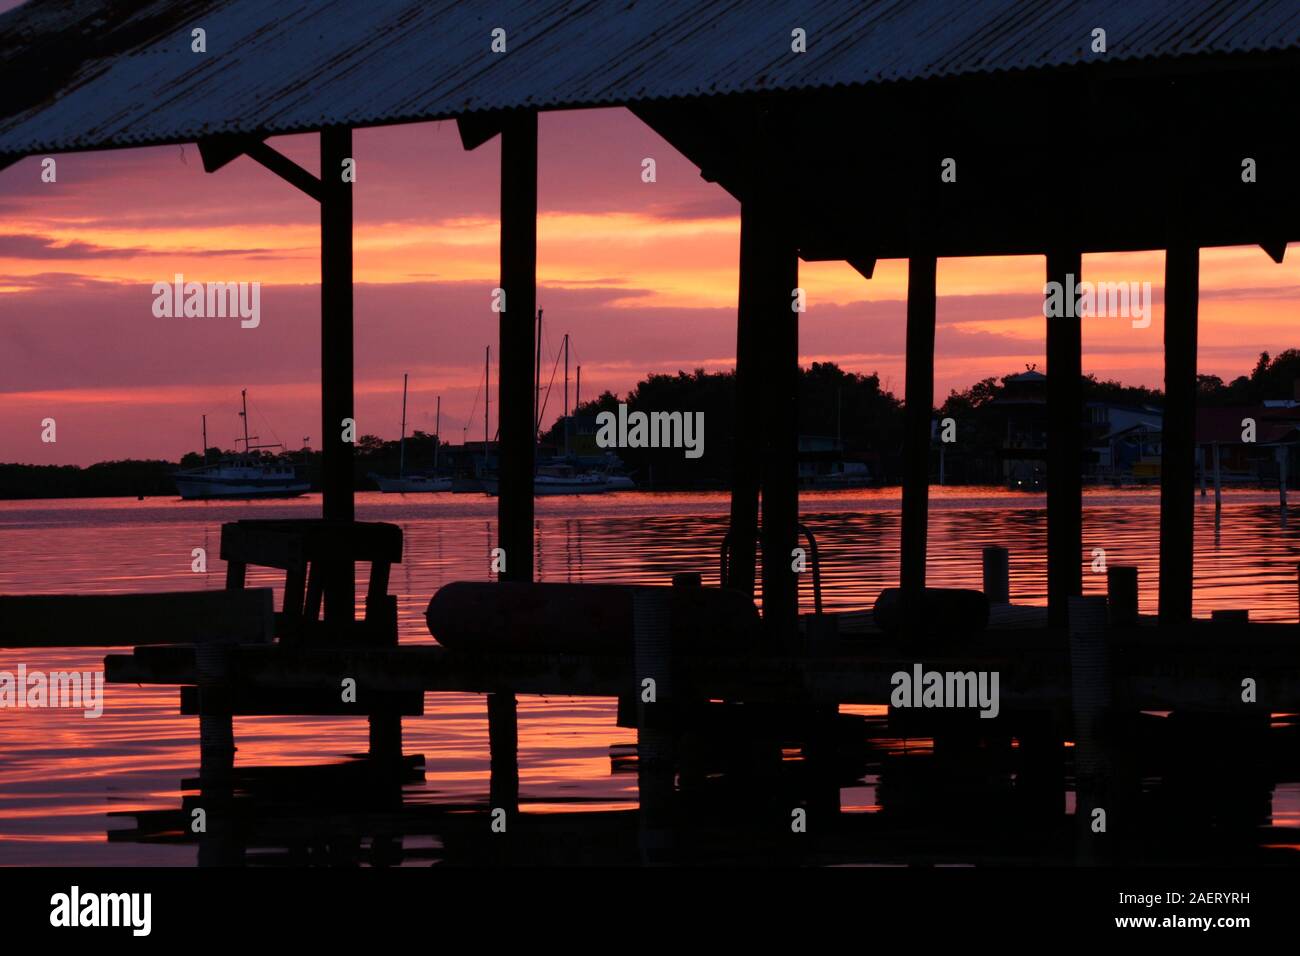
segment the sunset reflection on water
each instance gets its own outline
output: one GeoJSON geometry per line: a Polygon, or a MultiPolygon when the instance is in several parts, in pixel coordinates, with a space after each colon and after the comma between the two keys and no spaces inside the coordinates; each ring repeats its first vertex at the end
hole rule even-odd
{"type": "MultiPolygon", "coordinates": [[[[179,803],[181,778],[197,775],[197,721],[179,716],[176,688],[108,685],[104,716],[88,721],[77,711],[0,710],[0,864],[192,864],[194,847],[107,843],[104,831],[120,826],[108,812],[173,807],[179,803]]],[[[320,513],[318,495],[290,502],[186,503],[170,499],[0,502],[0,593],[107,593],[224,587],[224,565],[218,558],[221,523],[242,518],[312,517],[320,513]],[[192,548],[207,549],[207,573],[190,571],[192,548]]],[[[699,571],[708,585],[717,581],[719,544],[727,523],[728,500],[725,494],[625,493],[581,498],[546,498],[536,501],[536,574],[541,581],[667,583],[675,571],[699,571]]],[[[613,700],[521,697],[518,704],[521,807],[540,813],[636,807],[636,774],[612,773],[610,746],[633,744],[635,732],[616,727],[613,700]]],[[[1197,498],[1195,612],[1248,607],[1255,621],[1296,621],[1300,516],[1284,523],[1273,494],[1241,491],[1229,494],[1218,533],[1214,528],[1212,499],[1197,498]]],[[[479,495],[389,496],[369,492],[357,498],[357,519],[395,522],[404,533],[404,561],[393,569],[390,591],[398,597],[400,637],[403,643],[431,642],[422,614],[432,594],[449,581],[489,579],[489,549],[495,545],[496,501],[479,495]]],[[[933,489],[927,581],[938,586],[980,587],[982,546],[999,543],[1010,550],[1013,601],[1045,604],[1045,517],[1042,497],[989,489],[933,489]]],[[[897,489],[804,494],[801,517],[816,536],[821,557],[824,605],[831,611],[870,607],[881,588],[896,585],[900,505],[897,489]]],[[[406,752],[426,755],[424,781],[405,787],[406,802],[465,802],[486,797],[489,767],[484,698],[478,694],[440,694],[426,699],[426,716],[404,720],[406,752]]],[[[367,750],[367,728],[364,720],[315,717],[248,717],[235,719],[238,766],[320,764],[367,750]]],[[[1108,563],[1140,567],[1141,611],[1155,613],[1158,495],[1152,491],[1089,491],[1085,504],[1085,557],[1102,548],[1108,563]]],[[[103,650],[0,651],[0,669],[101,669],[103,650]]],[[[1294,784],[1281,784],[1274,798],[1274,825],[1300,827],[1300,797],[1294,784]]],[[[866,779],[840,793],[845,811],[876,812],[876,780],[866,779]]],[[[277,572],[249,568],[248,586],[281,586],[277,572]]],[[[1105,576],[1085,570],[1085,592],[1105,593],[1105,576]]],[[[924,750],[929,741],[897,741],[897,750],[924,750]]],[[[805,578],[804,606],[811,609],[810,582],[805,578]]]]}

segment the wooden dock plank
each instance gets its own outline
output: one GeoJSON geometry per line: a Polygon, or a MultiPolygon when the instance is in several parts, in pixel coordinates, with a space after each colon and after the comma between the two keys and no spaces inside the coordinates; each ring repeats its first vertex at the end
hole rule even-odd
{"type": "Polygon", "coordinates": [[[108,647],[169,643],[238,643],[269,642],[272,638],[273,618],[272,589],[261,588],[235,591],[217,590],[97,595],[0,595],[0,648],[65,647],[108,647]]]}

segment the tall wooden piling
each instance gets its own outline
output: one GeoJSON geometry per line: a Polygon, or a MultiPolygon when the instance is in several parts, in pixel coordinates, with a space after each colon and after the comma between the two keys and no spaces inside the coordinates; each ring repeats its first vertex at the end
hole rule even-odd
{"type": "Polygon", "coordinates": [[[517,700],[512,693],[488,693],[487,699],[490,757],[490,800],[492,808],[503,808],[510,814],[517,810],[519,796],[517,700]]]}
{"type": "Polygon", "coordinates": [[[1288,506],[1287,495],[1289,455],[1287,445],[1278,445],[1275,450],[1275,455],[1278,463],[1279,475],[1279,506],[1285,512],[1288,506]]]}
{"type": "Polygon", "coordinates": [[[799,313],[792,308],[798,280],[798,258],[790,223],[784,212],[786,201],[764,189],[758,192],[752,212],[751,256],[747,261],[754,269],[744,281],[760,315],[762,384],[758,409],[741,409],[741,415],[758,413],[763,436],[761,514],[763,617],[769,639],[779,646],[792,646],[797,642],[798,576],[792,566],[792,553],[798,542],[798,434],[797,397],[799,386],[798,343],[799,313]]]}
{"type": "Polygon", "coordinates": [[[1112,800],[1115,769],[1107,723],[1113,702],[1106,602],[1102,597],[1071,597],[1068,618],[1075,778],[1076,782],[1076,843],[1079,862],[1091,865],[1105,860],[1110,842],[1104,835],[1113,824],[1117,809],[1112,800]]]}
{"type": "Polygon", "coordinates": [[[999,546],[985,546],[982,553],[983,591],[991,604],[1009,604],[1009,553],[1007,549],[999,546]]]}
{"type": "MultiPolygon", "coordinates": [[[[343,162],[353,156],[351,128],[327,127],[320,132],[321,182],[321,428],[323,517],[327,520],[354,521],[353,444],[343,440],[345,419],[353,419],[353,211],[352,184],[343,180],[343,162]]],[[[355,614],[355,565],[349,561],[334,561],[322,570],[325,621],[333,624],[353,621],[355,614]]]]}
{"type": "Polygon", "coordinates": [[[1297,592],[1300,596],[1300,565],[1297,565],[1297,582],[1298,588],[1297,592]]]}
{"type": "Polygon", "coordinates": [[[926,579],[925,565],[928,527],[928,486],[931,434],[936,301],[937,261],[933,255],[920,253],[909,258],[905,378],[905,427],[901,527],[900,588],[905,606],[920,601],[926,579]]]}
{"type": "Polygon", "coordinates": [[[757,536],[763,433],[763,422],[758,410],[762,404],[762,368],[764,311],[762,305],[762,281],[761,214],[756,200],[747,200],[741,204],[741,220],[737,334],[735,441],[733,451],[728,586],[753,595],[756,571],[755,543],[757,536]]]}
{"type": "Polygon", "coordinates": [[[535,338],[533,321],[536,309],[537,130],[537,113],[525,110],[504,119],[501,144],[500,281],[507,298],[499,319],[499,467],[498,530],[499,546],[505,551],[506,567],[501,580],[531,581],[533,577],[533,518],[534,442],[532,399],[535,338]]]}
{"type": "MultiPolygon", "coordinates": [[[[498,489],[498,545],[505,553],[505,567],[498,579],[504,581],[533,581],[535,433],[533,407],[536,295],[537,145],[538,118],[535,111],[523,111],[503,119],[501,139],[500,280],[507,301],[499,316],[498,489]]],[[[516,699],[510,693],[489,694],[488,705],[494,805],[510,809],[517,806],[518,795],[516,699]]],[[[484,460],[486,465],[489,445],[485,437],[484,460]]]]}
{"type": "MultiPolygon", "coordinates": [[[[1081,321],[1074,302],[1067,303],[1062,315],[1046,317],[1047,399],[1047,579],[1049,625],[1061,627],[1067,623],[1069,598],[1082,594],[1082,443],[1080,434],[1082,413],[1081,321]]],[[[1081,253],[1070,250],[1056,250],[1047,254],[1047,281],[1058,283],[1063,290],[1076,288],[1081,276],[1081,253]]]]}
{"type": "Polygon", "coordinates": [[[1138,568],[1134,566],[1111,565],[1107,569],[1107,601],[1109,622],[1112,627],[1133,627],[1138,623],[1138,568]]]}
{"type": "Polygon", "coordinates": [[[1192,615],[1194,499],[1194,452],[1199,272],[1199,248],[1192,244],[1175,244],[1166,251],[1164,343],[1165,361],[1165,405],[1162,440],[1160,511],[1159,614],[1161,625],[1178,625],[1189,621],[1192,615]]]}
{"type": "Polygon", "coordinates": [[[1221,490],[1221,472],[1220,447],[1218,442],[1213,442],[1212,447],[1213,475],[1215,506],[1215,525],[1217,530],[1221,522],[1222,495],[1221,490]]]}
{"type": "Polygon", "coordinates": [[[638,787],[641,816],[641,846],[644,863],[663,863],[671,845],[671,820],[675,773],[675,730],[672,655],[671,604],[665,589],[639,588],[633,592],[633,691],[637,696],[637,753],[638,787]]]}

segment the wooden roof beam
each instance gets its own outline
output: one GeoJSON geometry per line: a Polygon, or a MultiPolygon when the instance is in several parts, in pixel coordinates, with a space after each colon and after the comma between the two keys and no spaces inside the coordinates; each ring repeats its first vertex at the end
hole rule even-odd
{"type": "Polygon", "coordinates": [[[323,193],[320,179],[261,140],[245,137],[215,137],[199,140],[197,144],[205,171],[211,173],[216,171],[242,155],[246,155],[317,201],[321,201],[323,193]]]}
{"type": "Polygon", "coordinates": [[[502,132],[503,124],[502,118],[496,114],[482,114],[473,113],[460,116],[456,118],[457,128],[462,142],[463,150],[472,151],[502,132]]]}

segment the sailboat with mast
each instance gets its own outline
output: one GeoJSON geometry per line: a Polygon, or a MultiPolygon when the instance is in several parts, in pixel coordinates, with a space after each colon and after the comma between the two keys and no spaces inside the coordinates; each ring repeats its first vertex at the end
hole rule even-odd
{"type": "Polygon", "coordinates": [[[418,473],[407,475],[405,471],[405,435],[408,381],[408,375],[404,373],[401,430],[401,436],[399,444],[399,471],[396,477],[383,476],[372,472],[369,476],[383,493],[413,493],[450,491],[452,486],[452,478],[438,476],[438,458],[440,446],[440,395],[437,400],[437,409],[433,472],[429,474],[418,473]]]}
{"type": "MultiPolygon", "coordinates": [[[[569,410],[568,406],[569,338],[566,333],[563,344],[565,376],[564,381],[564,395],[565,407],[563,412],[565,451],[564,457],[547,462],[538,461],[534,474],[534,496],[593,494],[603,493],[611,489],[606,474],[583,469],[570,460],[568,449],[569,410]]],[[[539,434],[541,420],[545,407],[540,381],[541,372],[542,332],[543,312],[539,308],[536,321],[536,363],[534,389],[534,436],[539,434]]],[[[498,495],[499,483],[494,476],[483,481],[485,492],[490,496],[498,495]]],[[[550,384],[545,398],[549,398],[550,384]]]]}
{"type": "Polygon", "coordinates": [[[252,444],[258,436],[249,436],[246,390],[241,390],[243,429],[243,448],[242,453],[223,459],[215,464],[207,464],[206,416],[204,416],[204,465],[175,473],[173,477],[182,498],[186,500],[296,497],[310,491],[310,484],[299,475],[295,465],[281,461],[268,461],[254,453],[264,449],[278,448],[284,450],[283,444],[252,444]]]}

